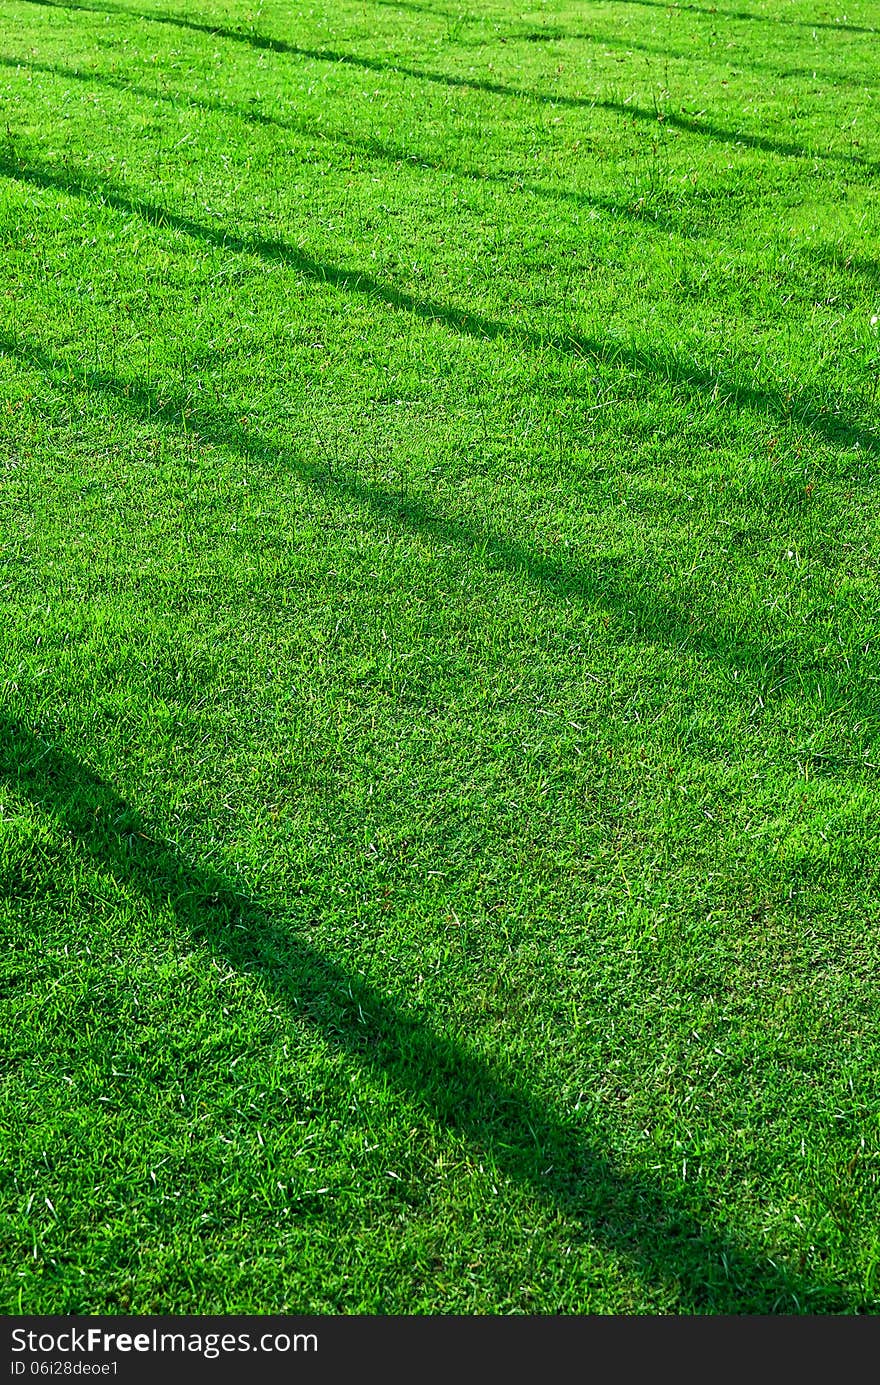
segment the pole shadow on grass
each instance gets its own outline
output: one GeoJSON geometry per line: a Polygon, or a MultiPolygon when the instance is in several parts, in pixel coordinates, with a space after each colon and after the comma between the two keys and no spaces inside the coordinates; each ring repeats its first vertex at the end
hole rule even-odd
{"type": "MultiPolygon", "coordinates": [[[[619,38],[612,35],[547,27],[543,30],[510,30],[492,35],[491,39],[473,40],[481,45],[498,41],[514,45],[518,42],[549,43],[569,42],[594,44],[608,48],[641,53],[668,61],[693,62],[694,53],[640,42],[630,36],[619,38]]],[[[877,80],[867,75],[856,78],[812,66],[808,68],[783,71],[775,64],[761,61],[752,53],[737,52],[721,59],[712,54],[699,53],[699,61],[718,67],[765,71],[782,78],[814,78],[835,86],[844,86],[860,89],[877,87],[877,80]]],[[[196,23],[172,16],[154,15],[139,15],[130,10],[81,4],[78,0],[23,0],[51,8],[70,8],[101,13],[105,12],[169,23],[196,23]]],[[[397,0],[368,0],[372,4],[413,11],[465,23],[477,22],[477,18],[443,10],[433,9],[397,0]]],[[[258,46],[263,46],[259,35],[249,36],[242,31],[218,31],[205,24],[197,30],[218,33],[221,37],[252,41],[258,46]]],[[[289,51],[282,46],[279,40],[279,51],[289,51]]]]}
{"type": "MultiPolygon", "coordinates": [[[[746,21],[802,27],[810,29],[826,29],[867,34],[879,33],[880,29],[826,21],[799,20],[779,15],[762,15],[746,11],[732,11],[690,3],[685,0],[605,0],[609,4],[640,4],[663,9],[670,13],[697,13],[709,16],[716,20],[720,17],[746,21]]],[[[474,15],[435,8],[431,6],[417,4],[410,0],[367,0],[370,4],[405,9],[446,18],[466,21],[474,15]]]]}
{"type": "Polygon", "coordinates": [[[844,1293],[833,1286],[814,1283],[712,1228],[712,1217],[699,1192],[667,1191],[646,1175],[620,1172],[582,1120],[544,1104],[431,1023],[380,992],[354,966],[344,968],[311,945],[302,934],[310,921],[304,914],[299,925],[282,919],[233,879],[186,857],[164,840],[106,782],[61,747],[45,741],[21,723],[0,716],[0,782],[50,815],[83,851],[154,907],[170,908],[182,937],[193,939],[239,971],[256,976],[269,992],[364,1070],[387,1077],[399,1095],[416,1103],[426,1120],[467,1140],[491,1159],[501,1172],[562,1214],[583,1240],[627,1259],[644,1282],[662,1289],[679,1312],[853,1311],[844,1293]]]}
{"type": "Polygon", "coordinates": [[[732,19],[749,22],[783,25],[802,28],[841,31],[862,34],[878,34],[879,28],[855,25],[845,21],[840,23],[826,20],[802,20],[780,15],[761,15],[751,11],[734,11],[713,6],[707,7],[684,0],[680,3],[676,0],[609,0],[609,3],[644,6],[662,9],[668,13],[685,14],[696,13],[709,16],[713,19],[732,19]]]}
{"type": "Polygon", "coordinates": [[[369,0],[369,3],[375,6],[407,11],[432,17],[444,19],[457,23],[467,23],[476,21],[473,11],[468,12],[463,6],[459,11],[451,9],[413,3],[413,0],[369,0]]]}
{"type": "Polygon", "coordinates": [[[607,98],[535,92],[476,77],[464,77],[417,68],[395,62],[328,49],[313,49],[251,32],[230,29],[166,13],[144,13],[117,6],[84,5],[72,0],[27,0],[32,3],[51,7],[114,14],[134,20],[162,23],[249,45],[257,49],[384,74],[394,74],[453,88],[524,100],[553,107],[607,111],[634,121],[648,121],[656,128],[662,126],[701,136],[729,145],[755,149],[776,155],[824,162],[853,164],[870,172],[876,164],[859,155],[815,149],[765,136],[732,130],[665,108],[647,108],[607,98]]]}
{"type": "Polygon", "coordinates": [[[290,268],[317,283],[364,296],[425,322],[436,324],[459,334],[482,341],[506,340],[527,350],[550,351],[586,364],[598,363],[665,382],[692,396],[767,415],[785,424],[802,427],[829,442],[859,448],[870,455],[880,456],[880,438],[873,430],[801,400],[731,379],[721,371],[709,370],[671,350],[659,351],[577,333],[547,334],[426,299],[398,289],[362,271],[316,260],[308,253],[281,240],[239,236],[205,224],[135,195],[107,178],[98,179],[68,165],[58,168],[26,163],[14,157],[0,155],[0,176],[92,201],[140,218],[158,228],[175,230],[234,254],[246,254],[290,268]]]}
{"type": "MultiPolygon", "coordinates": [[[[92,69],[85,70],[17,57],[0,56],[0,66],[11,70],[45,74],[62,82],[73,81],[86,85],[100,86],[135,98],[166,103],[175,108],[220,115],[252,125],[286,131],[390,165],[439,173],[478,185],[490,183],[509,191],[513,188],[558,206],[565,204],[599,210],[611,216],[630,221],[645,229],[665,231],[687,241],[702,239],[705,234],[695,227],[689,213],[695,202],[691,194],[678,215],[673,215],[635,196],[625,201],[560,185],[551,187],[522,176],[520,170],[491,171],[445,163],[435,156],[373,137],[361,138],[328,129],[320,123],[271,114],[254,106],[247,107],[185,92],[146,87],[124,77],[92,69]]],[[[725,216],[728,225],[732,214],[729,205],[725,216]]],[[[849,85],[877,85],[853,82],[849,85]]]]}
{"type": "Polygon", "coordinates": [[[517,171],[495,172],[457,167],[430,156],[371,137],[366,139],[331,131],[319,124],[268,114],[263,111],[194,95],[144,87],[121,77],[94,71],[82,71],[60,65],[0,56],[0,67],[44,74],[61,80],[106,87],[134,97],[165,102],[176,108],[192,109],[240,120],[248,124],[288,131],[332,146],[349,150],[370,160],[442,174],[476,184],[492,183],[509,191],[513,187],[552,203],[593,208],[613,217],[630,221],[647,230],[655,229],[672,233],[685,241],[701,238],[686,216],[674,217],[652,207],[649,211],[640,206],[638,197],[626,202],[561,186],[549,187],[521,177],[517,171]]]}
{"type": "MultiPolygon", "coordinates": [[[[731,69],[768,72],[779,78],[782,74],[778,66],[762,61],[750,52],[730,51],[720,55],[710,52],[676,49],[667,45],[649,44],[631,37],[614,37],[610,35],[549,26],[545,29],[510,30],[502,36],[502,41],[514,49],[518,43],[555,45],[560,43],[594,45],[605,49],[620,50],[628,54],[643,54],[657,60],[654,68],[659,74],[660,64],[679,62],[692,66],[695,62],[727,72],[731,69]]],[[[840,79],[836,74],[831,74],[811,68],[808,76],[824,79],[833,85],[853,85],[850,81],[840,79]]],[[[464,47],[492,47],[496,41],[494,34],[491,38],[475,40],[464,47]]],[[[867,79],[864,85],[873,86],[874,82],[867,79]]]]}
{"type": "MultiPolygon", "coordinates": [[[[59,384],[103,393],[139,421],[156,421],[180,429],[185,416],[187,436],[230,450],[273,473],[291,474],[337,503],[350,502],[382,522],[431,538],[448,548],[477,556],[483,566],[526,579],[556,599],[574,601],[612,613],[626,626],[617,636],[620,644],[656,644],[720,661],[754,678],[764,698],[796,679],[802,688],[822,681],[859,720],[877,714],[875,683],[860,682],[849,666],[845,681],[813,655],[805,655],[790,641],[758,641],[743,634],[741,622],[729,623],[716,611],[709,625],[694,624],[682,593],[658,594],[656,570],[647,563],[638,568],[631,555],[613,559],[603,558],[592,567],[544,555],[530,545],[489,530],[486,526],[445,516],[416,494],[391,491],[354,473],[340,471],[326,439],[315,426],[324,455],[321,465],[307,460],[293,445],[283,445],[241,426],[235,414],[194,406],[190,396],[172,390],[149,388],[106,371],[80,370],[78,379],[71,379],[70,364],[41,350],[0,336],[0,351],[36,368],[59,384]]],[[[814,762],[836,761],[836,757],[815,755],[814,762]]],[[[862,769],[860,761],[844,760],[840,764],[862,769]]]]}
{"type": "Polygon", "coordinates": [[[476,39],[462,45],[466,47],[492,47],[499,40],[514,47],[519,42],[540,44],[584,43],[646,55],[657,60],[655,72],[661,63],[680,62],[691,67],[695,61],[701,66],[708,66],[724,72],[766,72],[780,79],[811,79],[832,85],[858,89],[875,89],[879,83],[875,74],[854,77],[812,65],[808,68],[782,70],[777,63],[763,61],[742,48],[717,53],[713,50],[691,51],[638,41],[630,36],[620,37],[549,26],[542,30],[510,30],[502,35],[476,39]]]}
{"type": "Polygon", "coordinates": [[[825,245],[811,249],[812,256],[821,264],[843,273],[848,273],[865,279],[872,284],[880,286],[880,253],[876,259],[847,253],[845,249],[825,245]]]}

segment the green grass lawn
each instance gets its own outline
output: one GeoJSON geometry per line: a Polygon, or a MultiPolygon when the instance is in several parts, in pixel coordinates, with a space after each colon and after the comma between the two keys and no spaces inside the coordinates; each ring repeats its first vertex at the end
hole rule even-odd
{"type": "Polygon", "coordinates": [[[877,1312],[880,1308],[880,511],[880,420],[880,0],[742,0],[666,6],[659,0],[318,0],[313,4],[136,0],[4,0],[0,33],[0,688],[1,1312],[466,1313],[877,1312]]]}

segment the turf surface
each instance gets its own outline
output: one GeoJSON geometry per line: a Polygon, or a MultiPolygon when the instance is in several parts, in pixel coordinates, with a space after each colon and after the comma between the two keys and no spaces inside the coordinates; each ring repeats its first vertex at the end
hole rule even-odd
{"type": "Polygon", "coordinates": [[[0,581],[0,860],[4,1074],[0,1129],[0,1309],[7,1312],[876,1312],[880,1306],[878,457],[880,138],[877,0],[747,0],[668,7],[656,0],[448,3],[324,0],[312,5],[4,0],[0,38],[0,581]]]}

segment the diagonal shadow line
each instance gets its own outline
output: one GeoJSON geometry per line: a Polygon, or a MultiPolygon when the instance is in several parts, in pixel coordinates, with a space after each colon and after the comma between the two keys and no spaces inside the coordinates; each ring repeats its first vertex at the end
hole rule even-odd
{"type": "MultiPolygon", "coordinates": [[[[258,126],[288,131],[360,153],[371,159],[397,166],[402,163],[410,167],[445,173],[463,180],[499,185],[509,190],[512,186],[557,205],[567,202],[577,206],[593,208],[643,226],[667,231],[688,240],[701,238],[700,232],[652,206],[648,212],[637,197],[627,203],[565,187],[550,187],[522,177],[518,171],[493,172],[457,166],[402,146],[391,145],[373,136],[363,139],[330,131],[314,121],[297,120],[193,94],[145,87],[127,78],[92,69],[86,70],[16,57],[0,56],[0,66],[15,71],[37,72],[62,80],[102,86],[120,93],[225,116],[258,126]]],[[[768,68],[765,64],[751,62],[748,66],[768,68]]]]}
{"type": "MultiPolygon", "coordinates": [[[[858,78],[814,66],[808,68],[783,70],[776,64],[762,61],[752,54],[737,50],[722,54],[694,49],[689,51],[639,42],[631,38],[614,39],[606,35],[560,30],[522,32],[510,31],[502,40],[512,45],[518,41],[555,43],[564,42],[585,42],[635,53],[641,53],[661,59],[692,64],[697,60],[700,64],[724,71],[740,72],[744,71],[767,72],[778,78],[812,78],[834,86],[841,86],[860,90],[877,88],[877,77],[865,75],[858,78]]],[[[489,44],[494,40],[482,40],[482,44],[489,44]]]]}
{"type": "MultiPolygon", "coordinates": [[[[861,89],[877,87],[877,81],[867,76],[859,79],[814,67],[782,71],[774,64],[760,61],[752,54],[737,53],[721,59],[711,54],[690,52],[640,42],[630,37],[620,38],[605,34],[549,28],[542,30],[509,30],[490,39],[477,39],[473,43],[483,46],[497,41],[502,43],[533,42],[556,43],[563,42],[588,43],[675,61],[690,62],[698,55],[701,62],[726,70],[730,68],[765,71],[782,78],[809,77],[834,85],[861,89]]],[[[398,0],[368,0],[371,4],[429,14],[467,23],[478,22],[474,16],[466,17],[451,11],[432,9],[398,0]]],[[[96,5],[82,5],[76,0],[25,0],[32,3],[58,8],[74,8],[102,12],[96,5]]],[[[205,24],[200,30],[239,40],[246,39],[256,46],[264,46],[264,41],[258,36],[248,36],[242,31],[218,31],[205,24]]],[[[175,17],[142,15],[137,17],[153,19],[157,22],[178,23],[175,17]]],[[[107,12],[132,15],[133,11],[107,7],[107,12]]],[[[283,45],[277,51],[293,51],[283,45]]]]}
{"type": "Polygon", "coordinates": [[[717,20],[726,18],[810,29],[830,30],[836,32],[842,31],[863,34],[877,34],[880,29],[850,24],[816,20],[799,20],[777,15],[765,16],[746,11],[734,11],[713,7],[706,7],[683,0],[683,4],[675,0],[610,0],[611,3],[636,4],[653,8],[661,8],[669,12],[705,14],[717,20]]]}
{"type": "MultiPolygon", "coordinates": [[[[760,64],[766,71],[771,71],[782,80],[797,79],[813,79],[834,86],[844,87],[859,91],[875,90],[880,83],[875,75],[867,75],[853,76],[842,73],[833,73],[825,69],[814,67],[780,69],[760,64]]],[[[759,64],[749,63],[748,67],[757,67],[759,64]]],[[[740,64],[730,64],[738,68],[740,64]]]]}
{"type": "Polygon", "coordinates": [[[771,416],[785,424],[799,425],[835,444],[856,445],[872,455],[880,455],[880,438],[871,430],[816,408],[805,401],[786,401],[771,391],[735,382],[719,371],[707,370],[673,352],[662,353],[576,333],[547,334],[418,297],[381,281],[366,273],[315,260],[305,252],[279,240],[241,237],[199,222],[151,202],[131,196],[121,186],[108,179],[94,179],[83,170],[67,168],[64,173],[0,155],[0,176],[99,202],[128,215],[136,215],[159,228],[170,228],[236,254],[247,254],[287,266],[318,283],[362,294],[391,308],[481,341],[506,340],[529,349],[552,352],[583,362],[597,362],[657,379],[692,394],[771,416]]]}
{"type": "Polygon", "coordinates": [[[372,5],[407,11],[428,16],[441,18],[459,23],[465,23],[476,22],[473,14],[467,14],[463,9],[458,11],[437,7],[412,3],[412,0],[368,0],[372,5]]]}
{"type": "Polygon", "coordinates": [[[462,1043],[452,1040],[433,1023],[384,995],[354,967],[346,969],[305,940],[301,930],[314,923],[304,911],[299,922],[281,918],[234,880],[189,859],[165,841],[102,779],[59,746],[45,742],[19,722],[0,717],[0,782],[50,815],[74,841],[122,885],[133,887],[152,907],[171,908],[178,929],[241,972],[252,974],[290,1010],[366,1071],[388,1078],[400,1095],[418,1105],[425,1119],[464,1138],[489,1156],[500,1171],[575,1224],[580,1237],[630,1261],[639,1275],[672,1295],[677,1312],[790,1312],[792,1300],[801,1312],[855,1311],[841,1287],[812,1282],[711,1228],[712,1215],[700,1193],[669,1192],[641,1173],[620,1172],[581,1120],[529,1094],[462,1043]]]}
{"type": "MultiPolygon", "coordinates": [[[[253,431],[245,430],[231,414],[194,407],[190,395],[151,389],[104,371],[82,371],[79,380],[71,380],[70,365],[33,346],[23,346],[0,334],[0,351],[40,371],[58,384],[102,392],[139,421],[159,420],[179,428],[184,418],[187,435],[233,451],[250,462],[256,461],[276,472],[294,472],[300,480],[336,500],[350,500],[384,522],[428,536],[446,546],[476,555],[483,564],[527,579],[556,598],[596,605],[627,619],[627,629],[617,637],[621,644],[656,643],[720,660],[763,679],[765,692],[797,678],[800,687],[809,687],[812,673],[828,682],[828,667],[800,655],[791,644],[745,638],[741,625],[726,621],[716,612],[710,627],[693,623],[684,598],[657,596],[657,571],[647,565],[637,570],[631,556],[604,560],[594,568],[545,556],[529,545],[477,525],[438,514],[411,492],[394,492],[333,467],[327,441],[314,423],[325,459],[321,466],[253,431]]],[[[847,681],[834,681],[836,700],[860,719],[877,714],[874,684],[864,683],[860,697],[853,696],[858,678],[850,673],[847,681]]]]}
{"type": "MultiPolygon", "coordinates": [[[[692,3],[680,3],[676,0],[609,0],[609,3],[638,4],[664,10],[705,14],[715,19],[719,17],[777,25],[874,35],[880,32],[879,28],[824,21],[797,20],[781,16],[762,16],[753,12],[721,10],[715,7],[708,8],[692,3]]],[[[198,21],[187,21],[184,17],[144,14],[137,17],[181,25],[226,37],[245,38],[241,32],[224,30],[198,21]]],[[[70,0],[26,0],[26,2],[64,8],[103,10],[135,16],[133,11],[123,6],[106,6],[86,5],[70,0]]],[[[391,5],[417,12],[434,14],[440,17],[461,20],[467,16],[414,3],[410,0],[397,6],[394,0],[371,0],[375,4],[391,5]]],[[[264,38],[255,34],[253,38],[255,46],[274,47],[276,41],[281,45],[276,51],[289,51],[282,42],[264,38]]]]}
{"type": "Polygon", "coordinates": [[[803,146],[765,136],[728,130],[704,120],[658,108],[650,109],[611,99],[536,92],[478,78],[466,78],[328,49],[310,49],[281,40],[216,26],[165,13],[140,13],[121,6],[82,4],[74,0],[25,0],[30,3],[57,8],[118,14],[133,19],[168,24],[261,49],[314,61],[354,67],[382,74],[391,73],[454,88],[531,101],[543,105],[590,110],[603,110],[632,119],[675,128],[685,133],[700,135],[732,146],[752,148],[779,156],[851,164],[870,171],[875,167],[874,162],[850,153],[810,150],[803,146]]]}
{"type": "MultiPolygon", "coordinates": [[[[708,8],[678,0],[607,0],[608,3],[641,4],[663,9],[669,12],[692,12],[708,15],[715,19],[719,17],[816,29],[840,30],[866,34],[877,34],[880,29],[833,22],[796,20],[777,15],[769,16],[740,11],[721,10],[716,7],[708,8]]],[[[367,0],[374,5],[390,6],[462,21],[467,21],[473,17],[461,13],[413,3],[409,0],[367,0]]]]}
{"type": "MultiPolygon", "coordinates": [[[[878,84],[876,77],[853,78],[838,72],[833,72],[813,66],[801,70],[791,69],[784,71],[776,64],[762,61],[753,54],[739,49],[721,54],[693,48],[685,50],[638,41],[630,36],[619,38],[605,34],[547,26],[543,29],[507,30],[504,34],[487,38],[479,37],[459,45],[469,47],[490,47],[499,42],[514,45],[519,42],[552,44],[561,43],[584,43],[641,54],[667,61],[678,61],[690,64],[696,62],[726,71],[764,71],[781,78],[809,77],[837,86],[853,87],[858,89],[875,88],[878,84]]],[[[384,0],[371,0],[372,3],[384,3],[384,0]]]]}
{"type": "Polygon", "coordinates": [[[844,250],[826,246],[813,249],[812,254],[819,263],[831,267],[839,273],[851,273],[864,278],[873,284],[880,285],[880,257],[873,259],[863,256],[849,254],[844,250]]]}
{"type": "Polygon", "coordinates": [[[462,168],[400,146],[391,145],[376,138],[362,139],[330,131],[315,122],[293,120],[204,97],[148,88],[112,74],[74,69],[60,65],[0,56],[0,67],[42,73],[56,78],[103,86],[133,96],[227,116],[251,124],[288,131],[362,154],[368,158],[395,166],[403,164],[411,168],[443,173],[468,182],[496,184],[509,191],[513,186],[555,204],[565,202],[602,211],[611,216],[633,222],[648,230],[657,229],[673,233],[684,239],[697,239],[701,233],[652,207],[649,211],[641,208],[638,198],[627,204],[613,199],[562,187],[553,188],[522,178],[516,171],[496,173],[477,169],[462,168]]]}

